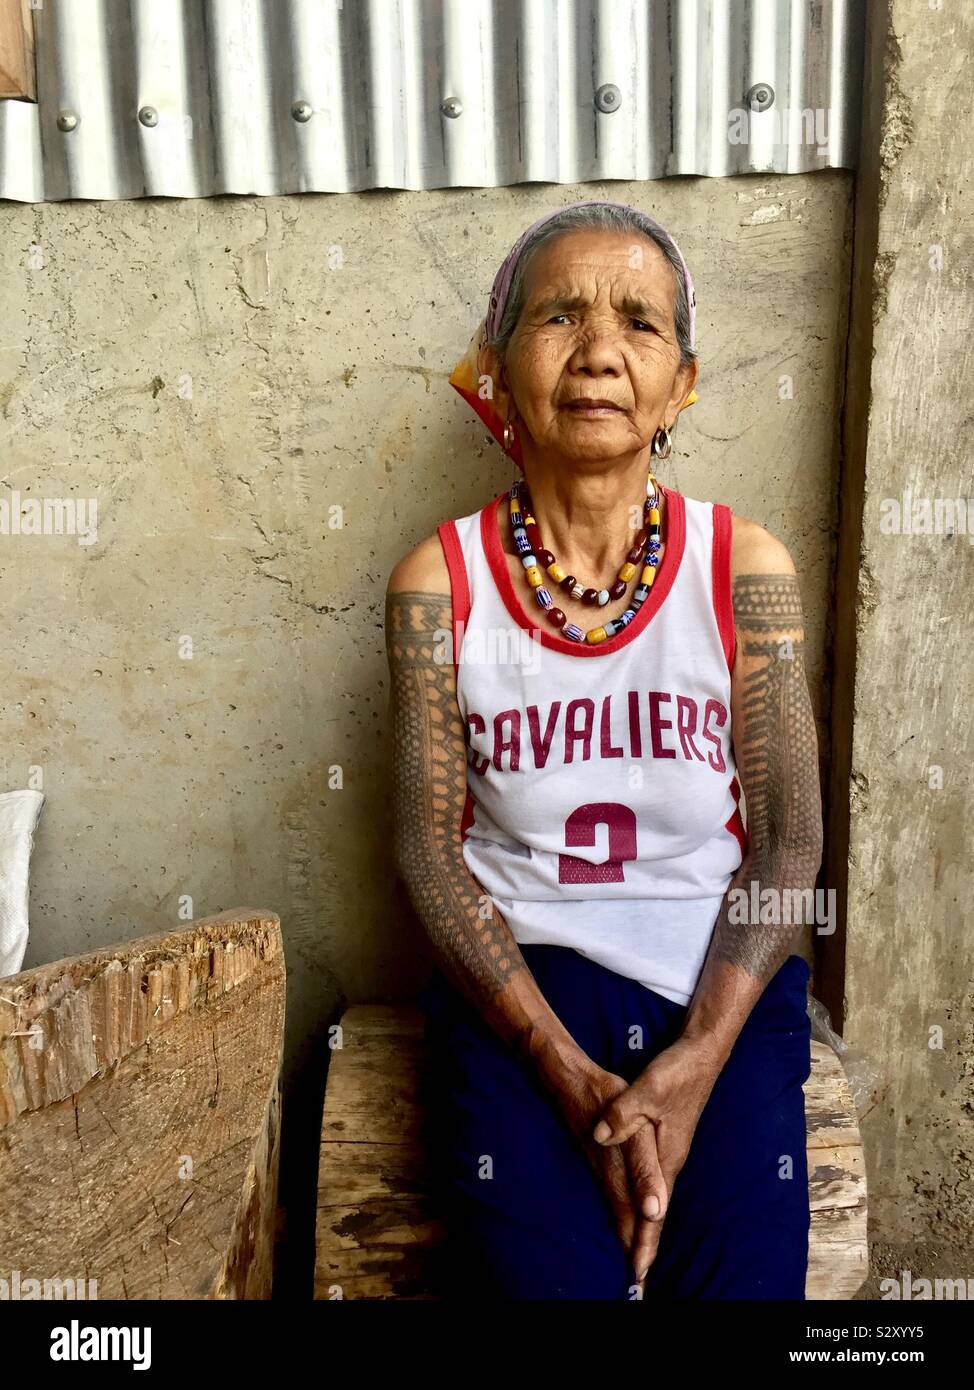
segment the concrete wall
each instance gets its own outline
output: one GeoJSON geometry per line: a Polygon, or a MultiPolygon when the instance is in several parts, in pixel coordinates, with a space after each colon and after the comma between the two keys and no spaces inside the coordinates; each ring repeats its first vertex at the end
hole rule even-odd
{"type": "MultiPolygon", "coordinates": [[[[196,916],[252,902],[281,912],[296,994],[317,1008],[340,987],[353,999],[408,990],[410,969],[390,890],[384,732],[386,689],[381,623],[384,583],[395,559],[443,518],[472,510],[510,479],[503,456],[445,382],[479,315],[495,268],[520,229],[547,208],[600,192],[598,184],[485,191],[0,207],[4,331],[0,357],[2,487],[35,497],[95,497],[98,541],[86,548],[68,536],[0,537],[0,562],[7,600],[2,748],[5,786],[25,785],[29,766],[42,767],[47,802],[35,850],[29,965],[177,922],[180,895],[191,895],[196,916]],[[192,638],[192,659],[180,657],[182,636],[192,638]],[[344,787],[328,786],[337,764],[344,787]]],[[[850,175],[604,185],[605,193],[658,211],[683,243],[698,284],[702,398],[681,420],[678,453],[663,476],[689,494],[721,500],[769,525],[794,546],[810,614],[816,689],[827,712],[821,666],[834,511],[835,445],[848,275],[850,175]],[[778,399],[781,374],[792,376],[794,399],[778,399]]]]}
{"type": "Polygon", "coordinates": [[[873,9],[864,147],[856,210],[856,249],[837,599],[835,786],[832,882],[845,890],[848,912],[844,959],[833,951],[819,983],[846,1015],[844,1037],[878,1065],[874,1104],[862,1124],[869,1190],[872,1274],[863,1296],[878,1297],[882,1280],[974,1278],[974,957],[970,923],[974,886],[970,645],[974,560],[974,488],[970,465],[972,352],[970,328],[974,210],[970,54],[974,44],[974,14],[970,6],[894,0],[873,9]],[[970,510],[954,532],[917,533],[923,503],[961,498],[970,510]],[[888,529],[907,512],[914,531],[888,529]]]}
{"type": "MultiPolygon", "coordinates": [[[[1,718],[3,790],[42,777],[47,801],[33,864],[29,965],[177,924],[183,894],[197,917],[247,902],[277,909],[284,923],[289,969],[289,1075],[344,999],[408,996],[424,972],[420,939],[389,874],[382,594],[394,559],[444,517],[472,510],[510,479],[502,458],[445,382],[479,315],[494,269],[519,231],[545,209],[601,193],[654,210],[684,245],[698,285],[702,399],[683,416],[665,481],[765,522],[791,545],[803,581],[823,762],[833,739],[828,876],[848,910],[849,930],[826,942],[815,988],[879,1072],[875,1106],[863,1122],[873,1239],[871,1297],[883,1276],[966,1277],[974,1222],[972,963],[967,905],[972,899],[968,640],[974,550],[963,536],[886,535],[879,529],[883,498],[969,497],[970,375],[971,93],[962,68],[974,44],[974,16],[957,4],[896,0],[873,8],[864,154],[858,186],[848,378],[843,377],[854,184],[849,174],[262,199],[0,205],[0,498],[95,498],[98,540],[0,535],[5,621],[1,718]],[[835,643],[829,628],[829,596],[838,527],[835,643]],[[842,391],[847,391],[841,473],[836,445],[842,391]]],[[[308,1134],[316,1124],[314,1088],[304,1088],[308,1134]]]]}
{"type": "MultiPolygon", "coordinates": [[[[832,174],[416,193],[0,206],[0,433],[4,495],[97,499],[97,542],[84,548],[70,536],[0,537],[0,570],[6,598],[2,717],[3,787],[21,786],[40,767],[47,801],[35,848],[28,966],[178,923],[180,898],[189,894],[196,917],[245,903],[276,909],[283,921],[289,971],[289,1074],[342,1000],[408,996],[425,974],[419,939],[390,876],[383,598],[392,563],[442,519],[472,511],[511,479],[502,455],[445,381],[480,316],[495,269],[522,228],[548,208],[600,193],[654,210],[681,241],[697,281],[701,401],[683,416],[664,479],[690,495],[723,501],[768,525],[794,548],[808,611],[813,689],[826,753],[829,675],[825,655],[837,484],[837,441],[851,246],[851,174],[832,174]]],[[[309,1131],[316,1122],[314,1088],[305,1092],[309,1131]]]]}

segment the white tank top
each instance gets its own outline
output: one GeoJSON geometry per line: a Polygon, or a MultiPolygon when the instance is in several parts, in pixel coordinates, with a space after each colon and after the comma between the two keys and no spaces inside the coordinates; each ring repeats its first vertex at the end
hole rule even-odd
{"type": "Polygon", "coordinates": [[[565,946],[683,1005],[689,1002],[706,956],[720,904],[747,845],[738,805],[740,793],[730,736],[730,688],[735,649],[730,580],[731,514],[727,506],[697,501],[665,487],[665,550],[657,579],[631,624],[600,645],[572,643],[544,621],[541,608],[531,626],[532,595],[526,583],[516,598],[498,527],[508,524],[506,491],[479,511],[438,527],[450,575],[458,702],[468,735],[467,797],[461,824],[462,853],[469,871],[496,904],[519,944],[546,943],[565,946]]]}

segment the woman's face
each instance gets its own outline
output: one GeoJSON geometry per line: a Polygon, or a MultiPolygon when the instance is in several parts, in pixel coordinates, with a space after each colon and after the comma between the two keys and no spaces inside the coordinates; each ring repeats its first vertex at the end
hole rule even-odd
{"type": "Polygon", "coordinates": [[[674,319],[676,288],[674,272],[657,246],[646,238],[594,230],[579,230],[558,236],[535,253],[526,268],[524,306],[502,363],[489,348],[485,367],[497,384],[494,401],[542,453],[578,459],[611,459],[645,450],[660,425],[670,426],[697,376],[696,363],[681,368],[674,319]]]}

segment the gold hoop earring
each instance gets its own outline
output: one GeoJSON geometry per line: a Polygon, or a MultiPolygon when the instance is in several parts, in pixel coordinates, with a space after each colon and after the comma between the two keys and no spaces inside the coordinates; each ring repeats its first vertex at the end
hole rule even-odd
{"type": "Polygon", "coordinates": [[[513,447],[515,440],[515,434],[514,427],[510,420],[506,420],[504,425],[503,434],[503,446],[506,452],[510,453],[513,447]]]}
{"type": "Polygon", "coordinates": [[[672,440],[670,428],[663,426],[655,433],[652,443],[652,452],[654,457],[662,461],[670,457],[672,450],[672,440]],[[662,435],[666,441],[661,445],[660,441],[662,435]]]}

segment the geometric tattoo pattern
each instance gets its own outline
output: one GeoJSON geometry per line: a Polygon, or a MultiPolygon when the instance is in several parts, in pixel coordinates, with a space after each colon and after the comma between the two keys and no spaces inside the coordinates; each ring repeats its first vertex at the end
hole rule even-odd
{"type": "Polygon", "coordinates": [[[391,706],[394,740],[393,769],[396,862],[441,965],[473,1003],[482,1005],[492,999],[525,964],[510,929],[464,864],[460,843],[460,827],[467,791],[467,742],[457,700],[455,672],[449,643],[444,644],[444,633],[452,634],[451,595],[421,592],[401,592],[388,594],[385,626],[387,653],[391,677],[391,706]]]}
{"type": "MultiPolygon", "coordinates": [[[[734,582],[733,603],[743,680],[743,729],[735,727],[734,738],[746,803],[749,846],[746,881],[736,880],[748,892],[754,879],[759,890],[813,889],[822,854],[822,820],[816,733],[804,665],[804,629],[798,580],[794,574],[739,575],[734,582]]],[[[791,950],[792,929],[752,922],[731,924],[721,912],[714,945],[717,958],[739,964],[753,977],[768,981],[791,950]]]]}

